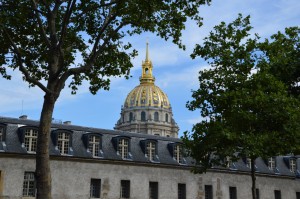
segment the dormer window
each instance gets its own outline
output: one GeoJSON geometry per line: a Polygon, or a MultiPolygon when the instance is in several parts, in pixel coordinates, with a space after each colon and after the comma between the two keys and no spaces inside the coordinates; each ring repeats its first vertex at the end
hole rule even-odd
{"type": "Polygon", "coordinates": [[[183,147],[181,143],[171,143],[167,145],[169,146],[168,147],[170,152],[173,157],[173,159],[179,163],[180,164],[186,164],[186,162],[183,156],[183,147]]]}
{"type": "Polygon", "coordinates": [[[29,153],[36,153],[37,143],[38,128],[37,127],[33,127],[26,126],[19,128],[19,137],[21,144],[22,142],[22,147],[29,153]]]}
{"type": "Polygon", "coordinates": [[[246,158],[246,166],[251,169],[252,168],[251,165],[251,159],[250,158],[246,158]]]}
{"type": "Polygon", "coordinates": [[[118,143],[118,152],[121,156],[124,159],[128,159],[129,155],[129,140],[127,139],[120,139],[118,143]]]}
{"type": "Polygon", "coordinates": [[[117,136],[119,137],[114,137],[112,140],[114,146],[116,150],[118,155],[121,156],[122,159],[132,159],[132,156],[130,152],[130,138],[125,136],[117,136]]]}
{"type": "Polygon", "coordinates": [[[268,157],[268,168],[273,171],[275,170],[276,166],[276,162],[274,157],[270,157],[269,159],[268,157]]]}
{"type": "Polygon", "coordinates": [[[158,151],[157,148],[157,140],[143,140],[140,142],[143,153],[144,151],[145,156],[149,161],[154,162],[159,162],[159,160],[157,152],[158,151]]]}
{"type": "Polygon", "coordinates": [[[102,135],[97,133],[87,133],[83,135],[82,138],[83,141],[85,146],[86,147],[88,152],[91,153],[92,157],[96,157],[95,158],[99,157],[103,157],[102,144],[102,135]]]}
{"type": "Polygon", "coordinates": [[[289,161],[289,168],[292,173],[296,173],[297,169],[296,160],[295,158],[290,158],[289,161]]]}
{"type": "Polygon", "coordinates": [[[225,161],[227,169],[228,168],[230,168],[231,167],[233,163],[231,158],[230,157],[226,157],[225,161]]]}
{"type": "Polygon", "coordinates": [[[52,140],[56,150],[62,155],[71,155],[73,154],[72,143],[72,131],[67,130],[63,130],[59,129],[60,130],[56,130],[52,131],[52,140]]]}
{"type": "Polygon", "coordinates": [[[6,147],[5,142],[5,137],[6,125],[2,124],[0,124],[0,151],[3,150],[5,150],[6,147]]]}

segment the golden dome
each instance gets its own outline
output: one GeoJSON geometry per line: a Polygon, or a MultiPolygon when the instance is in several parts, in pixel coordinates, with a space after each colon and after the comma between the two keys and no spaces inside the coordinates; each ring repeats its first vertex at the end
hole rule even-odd
{"type": "Polygon", "coordinates": [[[152,74],[152,70],[153,68],[152,63],[149,59],[148,47],[148,43],[147,42],[146,53],[146,58],[144,62],[143,60],[142,67],[142,75],[140,78],[140,85],[134,88],[127,96],[124,105],[125,108],[130,107],[154,107],[169,108],[171,107],[167,96],[161,89],[154,84],[155,80],[155,79],[152,74]]]}
{"type": "Polygon", "coordinates": [[[124,105],[125,108],[130,107],[153,107],[170,108],[170,104],[167,95],[158,87],[153,83],[153,84],[141,84],[133,89],[127,96],[124,105]]]}

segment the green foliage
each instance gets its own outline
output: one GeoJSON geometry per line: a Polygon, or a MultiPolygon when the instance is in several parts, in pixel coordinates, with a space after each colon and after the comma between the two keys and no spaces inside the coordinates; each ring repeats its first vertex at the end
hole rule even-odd
{"type": "Polygon", "coordinates": [[[299,28],[287,28],[285,34],[279,32],[271,37],[272,41],[266,40],[260,43],[258,34],[251,36],[249,32],[251,31],[249,16],[244,18],[240,15],[235,21],[227,25],[223,22],[214,29],[204,40],[203,45],[196,45],[192,57],[200,56],[209,62],[211,68],[199,72],[200,89],[193,91],[192,95],[194,99],[186,104],[190,111],[200,109],[203,121],[194,125],[191,133],[185,132],[184,141],[191,155],[196,162],[195,172],[203,172],[215,165],[224,165],[224,159],[230,156],[234,161],[239,158],[248,157],[252,159],[290,153],[300,150],[300,128],[299,124],[300,114],[300,102],[296,95],[291,95],[291,88],[296,89],[299,67],[295,66],[299,63],[299,43],[299,28]],[[282,42],[284,37],[286,42],[282,42]]]}
{"type": "Polygon", "coordinates": [[[74,94],[84,79],[90,82],[90,90],[94,95],[100,88],[109,89],[109,76],[122,76],[129,77],[129,71],[132,66],[130,59],[137,55],[137,50],[131,48],[131,44],[126,42],[126,37],[147,31],[155,33],[166,40],[172,37],[172,41],[180,47],[184,48],[180,40],[181,32],[185,27],[185,23],[188,18],[194,20],[201,26],[201,18],[198,12],[199,5],[209,4],[210,0],[193,0],[187,1],[177,0],[173,1],[165,0],[132,0],[128,1],[120,0],[80,0],[33,0],[29,1],[21,0],[2,0],[0,4],[0,72],[5,79],[11,77],[5,73],[7,67],[20,69],[24,75],[24,80],[28,81],[31,86],[39,86],[43,91],[56,93],[63,88],[67,78],[72,77],[70,85],[74,94]],[[53,89],[42,84],[40,80],[58,80],[53,89]]]}

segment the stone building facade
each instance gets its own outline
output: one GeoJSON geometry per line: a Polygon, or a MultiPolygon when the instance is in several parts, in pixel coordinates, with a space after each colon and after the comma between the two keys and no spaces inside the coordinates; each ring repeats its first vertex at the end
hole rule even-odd
{"type": "MultiPolygon", "coordinates": [[[[248,159],[242,159],[236,162],[229,162],[226,168],[218,167],[211,168],[206,174],[194,174],[190,171],[193,166],[193,160],[185,155],[181,140],[177,138],[179,129],[173,117],[171,106],[166,94],[154,84],[154,78],[152,74],[152,64],[148,56],[148,46],[147,48],[146,59],[142,66],[142,74],[139,85],[128,94],[121,112],[121,117],[113,130],[100,129],[73,125],[68,122],[63,124],[59,123],[52,123],[50,145],[50,161],[52,180],[52,193],[53,199],[151,199],[251,199],[251,185],[250,164],[248,159]]],[[[39,121],[30,120],[26,117],[14,118],[0,117],[0,199],[34,199],[36,194],[35,165],[35,154],[39,121]]],[[[287,155],[287,156],[271,157],[267,159],[257,158],[255,163],[257,190],[258,199],[300,199],[300,156],[287,155]]]]}

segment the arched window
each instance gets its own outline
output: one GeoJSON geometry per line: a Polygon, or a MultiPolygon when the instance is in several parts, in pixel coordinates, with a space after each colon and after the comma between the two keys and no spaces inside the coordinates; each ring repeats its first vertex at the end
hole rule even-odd
{"type": "Polygon", "coordinates": [[[166,112],[165,117],[165,121],[168,122],[168,114],[166,112]]]}
{"type": "Polygon", "coordinates": [[[133,114],[134,113],[130,112],[129,117],[129,122],[133,121],[133,114]]]}
{"type": "Polygon", "coordinates": [[[158,112],[155,112],[154,115],[154,121],[159,121],[159,116],[158,112]]]}
{"type": "Polygon", "coordinates": [[[141,121],[146,121],[146,114],[143,110],[141,113],[141,121]]]}

